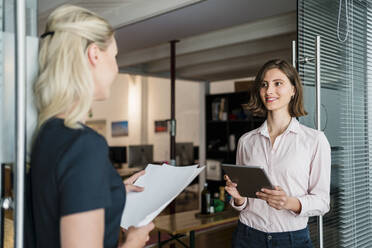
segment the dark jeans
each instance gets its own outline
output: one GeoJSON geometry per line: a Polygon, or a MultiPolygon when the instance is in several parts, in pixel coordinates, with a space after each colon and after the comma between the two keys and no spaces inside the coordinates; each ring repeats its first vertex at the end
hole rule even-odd
{"type": "Polygon", "coordinates": [[[237,228],[233,234],[232,247],[235,248],[313,248],[311,241],[309,232],[308,228],[296,231],[287,232],[267,233],[257,230],[243,224],[239,221],[237,228]]]}

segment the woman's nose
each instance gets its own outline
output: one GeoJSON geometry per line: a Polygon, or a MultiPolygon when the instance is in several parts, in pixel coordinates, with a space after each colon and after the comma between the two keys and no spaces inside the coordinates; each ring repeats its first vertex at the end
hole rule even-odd
{"type": "Polygon", "coordinates": [[[269,84],[267,87],[266,93],[269,94],[273,93],[274,91],[274,87],[273,86],[269,84]]]}

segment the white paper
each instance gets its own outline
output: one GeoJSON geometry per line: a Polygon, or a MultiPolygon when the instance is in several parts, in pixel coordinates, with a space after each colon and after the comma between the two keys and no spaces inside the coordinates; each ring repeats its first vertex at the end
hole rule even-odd
{"type": "Polygon", "coordinates": [[[145,169],[146,173],[135,182],[135,185],[144,187],[144,192],[131,192],[127,193],[126,204],[122,215],[121,226],[126,229],[131,226],[135,226],[137,227],[146,225],[152,221],[186,186],[205,168],[198,168],[198,165],[177,167],[164,164],[163,166],[150,164],[145,169]]]}

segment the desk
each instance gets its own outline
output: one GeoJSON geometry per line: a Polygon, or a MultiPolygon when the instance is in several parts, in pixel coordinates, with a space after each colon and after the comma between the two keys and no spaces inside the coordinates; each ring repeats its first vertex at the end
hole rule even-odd
{"type": "Polygon", "coordinates": [[[174,215],[168,215],[158,216],[154,221],[155,227],[158,231],[158,247],[163,247],[161,246],[170,241],[175,240],[182,244],[184,247],[188,247],[186,244],[178,239],[187,235],[189,235],[189,247],[194,248],[195,246],[195,231],[216,226],[218,225],[236,221],[239,219],[239,212],[232,209],[229,209],[225,211],[211,216],[203,217],[195,217],[195,214],[199,212],[198,210],[191,211],[173,214],[174,215]],[[172,238],[168,240],[162,241],[161,240],[160,232],[167,232],[172,238]]]}
{"type": "Polygon", "coordinates": [[[141,168],[119,168],[121,169],[116,169],[118,173],[122,178],[126,178],[141,170],[141,168]]]}

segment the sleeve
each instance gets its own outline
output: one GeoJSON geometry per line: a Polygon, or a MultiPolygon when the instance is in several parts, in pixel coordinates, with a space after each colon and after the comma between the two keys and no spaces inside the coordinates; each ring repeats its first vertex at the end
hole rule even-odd
{"type": "Polygon", "coordinates": [[[105,208],[111,205],[111,200],[109,180],[108,159],[108,150],[107,145],[104,139],[92,133],[83,133],[71,144],[61,157],[56,174],[59,193],[59,197],[60,215],[62,216],[70,214],[92,210],[101,208],[105,208]]]}
{"type": "MultiPolygon", "coordinates": [[[[242,158],[241,143],[241,139],[240,137],[237,148],[236,160],[236,164],[238,165],[242,165],[242,158]]],[[[246,208],[248,202],[246,196],[243,205],[239,206],[236,206],[234,203],[234,199],[232,198],[231,197],[230,204],[235,210],[240,211],[241,211],[246,208]]]]}
{"type": "Polygon", "coordinates": [[[242,150],[241,152],[242,147],[241,142],[242,142],[242,138],[240,138],[238,142],[237,148],[236,159],[236,164],[238,165],[242,165],[242,150]]]}
{"type": "Polygon", "coordinates": [[[330,146],[327,139],[323,132],[318,137],[318,141],[312,161],[310,165],[310,175],[308,189],[308,194],[298,198],[301,204],[301,211],[299,216],[312,216],[323,215],[329,211],[330,197],[330,187],[331,165],[331,153],[330,146]]]}
{"type": "Polygon", "coordinates": [[[248,202],[247,197],[244,197],[245,199],[244,203],[240,206],[236,206],[234,202],[234,199],[232,198],[231,197],[230,204],[235,210],[240,211],[244,210],[247,206],[248,202]]]}

